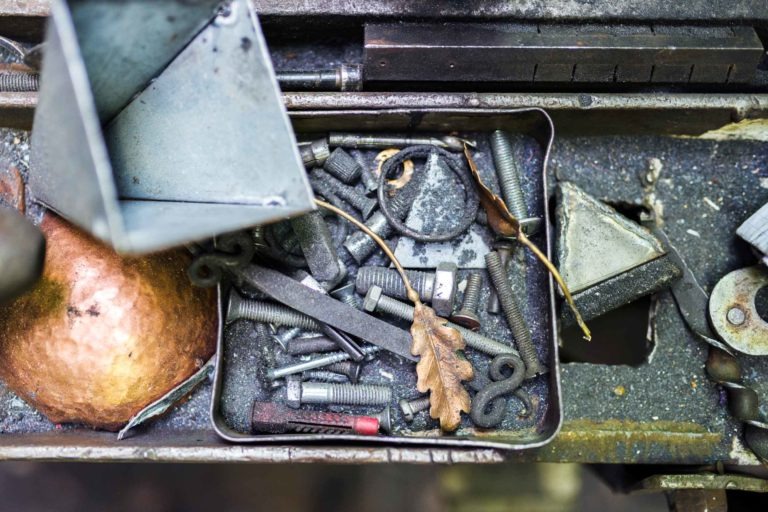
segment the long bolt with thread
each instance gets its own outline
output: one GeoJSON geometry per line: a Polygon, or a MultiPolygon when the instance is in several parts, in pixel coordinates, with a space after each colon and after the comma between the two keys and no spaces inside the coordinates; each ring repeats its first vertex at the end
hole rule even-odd
{"type": "MultiPolygon", "coordinates": [[[[364,303],[364,310],[371,312],[382,312],[396,317],[402,320],[413,322],[414,310],[413,306],[399,301],[383,294],[381,288],[375,286],[370,289],[366,295],[364,303]]],[[[446,325],[457,330],[462,336],[467,346],[485,354],[494,355],[505,353],[512,353],[517,354],[517,350],[510,346],[501,342],[487,337],[458,325],[448,321],[446,325]]]]}
{"type": "Polygon", "coordinates": [[[227,323],[240,319],[244,319],[277,325],[292,326],[315,332],[321,331],[321,324],[309,316],[282,305],[256,300],[243,299],[236,291],[232,290],[230,294],[226,318],[227,323]]]}
{"type": "Polygon", "coordinates": [[[507,133],[501,130],[495,130],[491,135],[491,147],[494,163],[498,177],[503,200],[512,214],[518,219],[522,219],[528,216],[527,208],[520,181],[520,172],[512,144],[507,133]]]}
{"type": "MultiPolygon", "coordinates": [[[[355,284],[357,293],[364,294],[373,286],[379,286],[385,295],[401,299],[407,299],[406,289],[398,270],[374,266],[370,267],[360,267],[356,277],[355,284]]],[[[422,301],[431,301],[434,288],[435,273],[420,271],[406,270],[406,274],[412,286],[417,292],[422,301]]]]}
{"type": "Polygon", "coordinates": [[[386,386],[363,384],[348,384],[313,382],[301,382],[300,404],[324,404],[365,406],[372,405],[386,405],[392,400],[392,389],[386,386]]]}
{"type": "Polygon", "coordinates": [[[519,350],[522,359],[526,367],[525,378],[531,378],[542,372],[542,367],[539,361],[536,349],[531,338],[530,332],[516,300],[505,269],[497,252],[490,252],[485,256],[486,266],[496,291],[500,303],[519,350]]]}

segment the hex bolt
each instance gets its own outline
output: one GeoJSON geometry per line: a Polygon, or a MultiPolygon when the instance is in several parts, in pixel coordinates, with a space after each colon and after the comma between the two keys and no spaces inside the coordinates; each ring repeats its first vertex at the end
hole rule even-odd
{"type": "Polygon", "coordinates": [[[284,349],[287,354],[295,356],[336,351],[339,347],[334,341],[325,336],[316,336],[312,337],[291,339],[285,344],[284,349]]]}
{"type": "MultiPolygon", "coordinates": [[[[356,231],[347,237],[343,244],[346,249],[353,257],[359,265],[368,258],[378,247],[375,241],[362,231],[356,231]]],[[[367,227],[376,234],[385,239],[392,235],[394,231],[384,215],[380,211],[376,211],[366,223],[367,227]]],[[[398,194],[390,200],[390,207],[394,216],[401,220],[403,220],[409,212],[411,205],[404,194],[398,194]]]]}
{"type": "Polygon", "coordinates": [[[340,261],[328,227],[320,211],[315,211],[291,219],[290,223],[298,239],[309,269],[314,278],[319,281],[333,281],[339,278],[339,275],[345,271],[340,261]]]}
{"type": "MultiPolygon", "coordinates": [[[[356,291],[360,294],[365,294],[373,286],[379,286],[385,295],[402,299],[407,299],[406,289],[401,276],[397,270],[374,266],[368,267],[359,267],[355,282],[356,291]]],[[[412,285],[419,295],[420,299],[428,302],[432,299],[435,274],[428,272],[408,270],[406,273],[412,285]]]]}
{"type": "MultiPolygon", "coordinates": [[[[440,262],[435,273],[431,273],[419,271],[405,271],[412,285],[423,301],[430,302],[439,316],[448,316],[452,312],[456,289],[456,265],[449,262],[440,262]]],[[[356,290],[363,295],[373,286],[379,286],[385,295],[403,299],[407,298],[406,290],[402,278],[396,270],[379,267],[360,267],[356,279],[356,290]]]]}
{"type": "Polygon", "coordinates": [[[480,325],[480,321],[476,312],[479,301],[479,297],[483,281],[481,273],[470,273],[467,279],[467,283],[461,308],[458,312],[450,318],[453,322],[475,331],[479,329],[480,325]]]}
{"type": "Polygon", "coordinates": [[[330,292],[331,296],[344,303],[357,309],[360,309],[362,305],[360,298],[356,292],[354,283],[349,283],[330,292]]]}
{"type": "MultiPolygon", "coordinates": [[[[268,380],[274,380],[288,376],[319,368],[326,367],[335,363],[348,360],[351,357],[345,352],[337,352],[320,357],[282,367],[270,369],[267,373],[268,380]]],[[[372,354],[378,352],[379,347],[373,346],[368,346],[361,348],[365,354],[372,354]]]]}
{"type": "MultiPolygon", "coordinates": [[[[396,317],[409,322],[413,322],[414,311],[414,307],[382,294],[381,288],[373,285],[366,295],[364,302],[364,309],[369,312],[382,312],[396,317]]],[[[459,331],[465,341],[466,345],[480,352],[494,356],[499,354],[508,353],[512,353],[517,354],[517,350],[510,346],[501,342],[497,341],[453,323],[447,321],[446,325],[459,331]]]]}
{"type": "Polygon", "coordinates": [[[430,399],[428,395],[410,400],[402,399],[398,402],[405,421],[409,423],[413,421],[416,414],[430,407],[430,399]]]}
{"type": "Polygon", "coordinates": [[[353,187],[342,183],[320,169],[315,169],[313,173],[312,185],[322,194],[327,191],[337,196],[348,203],[354,208],[359,211],[364,219],[368,219],[371,215],[378,205],[377,200],[366,196],[353,187]]]}
{"type": "Polygon", "coordinates": [[[528,234],[533,234],[540,227],[541,219],[529,217],[523,189],[521,185],[520,172],[513,146],[508,134],[501,130],[495,130],[491,135],[490,139],[493,158],[503,199],[510,211],[519,221],[522,229],[528,234]]]}
{"type": "Polygon", "coordinates": [[[494,286],[509,326],[514,337],[522,359],[526,367],[525,378],[532,378],[543,371],[527,325],[515,298],[508,277],[498,253],[490,252],[485,256],[486,266],[494,286]]]}
{"type": "Polygon", "coordinates": [[[302,374],[302,379],[307,380],[325,382],[345,383],[348,382],[348,378],[344,375],[337,373],[325,370],[310,370],[302,374]]]}
{"type": "Polygon", "coordinates": [[[341,148],[336,148],[324,163],[323,167],[327,173],[344,183],[349,184],[353,183],[358,180],[363,170],[361,165],[347,152],[341,148]]]}
{"type": "Polygon", "coordinates": [[[233,289],[230,293],[226,319],[227,323],[240,319],[244,319],[277,325],[294,326],[306,330],[317,332],[322,328],[317,321],[310,317],[286,306],[255,300],[244,299],[233,289]]]}
{"type": "Polygon", "coordinates": [[[286,386],[286,404],[291,407],[297,408],[304,404],[327,404],[360,406],[387,405],[392,399],[392,389],[387,386],[356,384],[347,384],[312,382],[303,382],[291,379],[286,386]]]}
{"type": "Polygon", "coordinates": [[[39,75],[35,73],[30,73],[19,71],[0,71],[0,92],[34,92],[38,90],[39,82],[39,75]]]}
{"type": "MultiPolygon", "coordinates": [[[[506,273],[511,260],[514,248],[514,244],[506,241],[504,242],[495,244],[494,247],[499,255],[502,267],[506,273]]],[[[501,311],[500,304],[495,290],[492,286],[489,294],[486,311],[497,316],[501,311]]]]}

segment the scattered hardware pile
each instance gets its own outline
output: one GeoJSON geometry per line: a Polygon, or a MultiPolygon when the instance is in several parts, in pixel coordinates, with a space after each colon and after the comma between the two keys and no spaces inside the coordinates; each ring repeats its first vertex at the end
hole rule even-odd
{"type": "Polygon", "coordinates": [[[219,238],[215,250],[200,254],[189,271],[195,283],[208,286],[218,281],[217,268],[228,268],[233,287],[229,292],[223,355],[224,369],[221,408],[228,424],[239,432],[257,434],[301,433],[421,436],[456,430],[459,436],[495,429],[536,432],[545,416],[551,386],[544,375],[548,370],[548,302],[527,290],[546,286],[547,273],[515,240],[495,237],[487,224],[463,150],[471,151],[485,183],[499,184],[500,195],[531,238],[542,247],[545,241],[538,229],[543,211],[542,153],[535,140],[500,132],[428,137],[372,136],[334,133],[299,146],[316,197],[347,213],[395,249],[407,240],[422,269],[405,271],[417,295],[462,336],[466,349],[460,353],[445,345],[432,347],[434,359],[454,357],[454,361],[436,361],[437,390],[450,401],[467,388],[472,396],[459,425],[442,422],[439,402],[420,390],[409,328],[415,317],[403,279],[374,240],[350,222],[323,207],[306,215],[258,228],[244,239],[242,233],[219,238]],[[468,360],[473,374],[468,380],[451,373],[468,360]],[[248,404],[243,401],[244,387],[250,391],[248,404]]]}

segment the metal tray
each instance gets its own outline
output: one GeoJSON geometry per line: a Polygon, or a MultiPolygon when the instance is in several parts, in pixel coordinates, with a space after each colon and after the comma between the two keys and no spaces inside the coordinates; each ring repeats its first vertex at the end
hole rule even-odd
{"type": "MultiPolygon", "coordinates": [[[[540,447],[552,440],[559,430],[562,418],[557,347],[557,329],[552,279],[532,255],[526,253],[523,268],[531,331],[540,348],[540,354],[550,371],[525,385],[534,404],[534,420],[529,422],[508,420],[497,429],[480,430],[469,427],[467,423],[453,435],[441,435],[437,428],[420,432],[403,429],[404,435],[375,437],[317,434],[255,435],[247,433],[248,404],[257,396],[264,400],[271,392],[259,385],[252,367],[260,349],[248,336],[248,330],[230,325],[226,342],[222,332],[219,338],[218,355],[214,383],[211,416],[215,432],[228,441],[240,443],[297,443],[339,441],[354,443],[399,445],[408,444],[517,450],[540,447]],[[251,361],[249,369],[243,365],[246,360],[251,361]],[[227,386],[224,381],[235,383],[227,386]]],[[[541,108],[484,111],[449,109],[436,111],[432,109],[382,110],[362,112],[323,112],[316,115],[299,113],[294,114],[294,127],[299,134],[335,130],[366,131],[387,130],[402,131],[418,123],[416,129],[440,132],[489,132],[497,128],[529,136],[537,147],[540,159],[527,166],[524,173],[536,179],[527,192],[536,204],[536,214],[545,217],[546,230],[536,241],[551,251],[551,232],[548,213],[544,199],[547,195],[547,163],[554,136],[554,126],[548,114],[541,108]]],[[[398,362],[389,357],[389,368],[395,367],[396,381],[406,383],[400,390],[414,389],[412,363],[398,362]]],[[[488,173],[484,180],[495,185],[489,150],[481,145],[476,156],[481,171],[488,173]]],[[[501,340],[510,335],[506,329],[486,333],[501,340]]]]}

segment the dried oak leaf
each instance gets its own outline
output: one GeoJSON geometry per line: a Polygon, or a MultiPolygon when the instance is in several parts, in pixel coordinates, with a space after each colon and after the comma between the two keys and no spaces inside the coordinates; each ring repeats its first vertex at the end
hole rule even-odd
{"type": "Polygon", "coordinates": [[[413,339],[411,354],[421,356],[416,368],[418,378],[417,389],[423,393],[430,392],[430,417],[440,420],[440,428],[446,431],[453,431],[458,428],[461,419],[460,412],[470,412],[470,397],[461,382],[473,379],[473,369],[470,363],[459,356],[456,352],[465,348],[465,343],[458,331],[445,325],[446,321],[435,314],[434,310],[418,301],[415,305],[414,318],[410,331],[413,339]]]}

